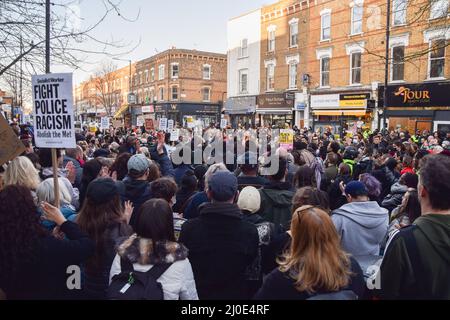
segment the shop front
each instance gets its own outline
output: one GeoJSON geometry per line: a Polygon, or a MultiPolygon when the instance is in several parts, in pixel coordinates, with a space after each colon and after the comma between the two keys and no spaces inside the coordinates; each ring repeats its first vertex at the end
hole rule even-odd
{"type": "Polygon", "coordinates": [[[179,103],[171,103],[169,104],[162,104],[154,106],[155,114],[155,120],[159,121],[160,118],[166,118],[170,120],[174,120],[178,125],[185,127],[190,123],[200,121],[204,127],[208,126],[212,123],[217,124],[220,120],[220,104],[201,104],[179,103]]]}
{"type": "Polygon", "coordinates": [[[233,97],[228,99],[225,104],[225,114],[229,115],[231,124],[233,128],[237,128],[239,126],[250,126],[255,124],[255,118],[256,104],[257,96],[247,96],[245,97],[233,97]]]}
{"type": "Polygon", "coordinates": [[[264,94],[258,96],[258,102],[256,110],[256,125],[265,127],[270,126],[268,127],[275,126],[281,128],[285,128],[286,124],[293,128],[294,124],[294,110],[293,112],[295,96],[291,93],[276,93],[274,94],[264,94]]]}
{"type": "Polygon", "coordinates": [[[142,115],[142,106],[136,106],[136,105],[131,107],[131,122],[132,126],[138,126],[138,120],[137,122],[138,117],[142,115]]]}
{"type": "Polygon", "coordinates": [[[310,103],[312,115],[312,126],[314,130],[318,130],[322,132],[329,128],[331,129],[332,133],[342,135],[356,133],[358,129],[367,128],[371,129],[371,123],[373,115],[371,109],[367,107],[370,99],[370,92],[359,92],[355,93],[351,93],[317,94],[311,94],[311,101],[310,103]]]}
{"type": "MultiPolygon", "coordinates": [[[[387,102],[380,121],[385,121],[389,130],[402,129],[411,132],[418,130],[439,131],[450,132],[450,82],[434,82],[415,84],[405,84],[393,86],[388,86],[386,92],[387,102]]],[[[379,106],[384,106],[383,95],[384,97],[384,87],[379,87],[379,106]]]]}

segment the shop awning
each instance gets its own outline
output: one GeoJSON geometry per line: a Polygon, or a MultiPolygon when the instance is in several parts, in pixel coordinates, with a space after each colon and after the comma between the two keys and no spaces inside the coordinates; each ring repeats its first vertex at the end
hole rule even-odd
{"type": "Polygon", "coordinates": [[[114,118],[118,118],[119,117],[127,110],[129,106],[128,104],[125,104],[121,106],[119,110],[115,113],[114,118]]]}
{"type": "Polygon", "coordinates": [[[366,115],[366,111],[367,110],[364,109],[360,110],[313,110],[313,114],[317,116],[342,116],[340,115],[349,116],[362,116],[366,115]]]}

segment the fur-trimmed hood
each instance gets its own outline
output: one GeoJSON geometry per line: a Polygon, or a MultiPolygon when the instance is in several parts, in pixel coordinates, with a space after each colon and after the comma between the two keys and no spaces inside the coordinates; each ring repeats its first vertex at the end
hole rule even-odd
{"type": "Polygon", "coordinates": [[[138,263],[142,265],[152,265],[160,263],[174,263],[174,262],[186,259],[188,255],[188,249],[183,245],[176,242],[166,241],[162,241],[154,243],[151,239],[142,238],[137,236],[137,234],[134,234],[128,238],[122,239],[117,247],[117,252],[119,256],[128,260],[132,263],[138,263]]]}

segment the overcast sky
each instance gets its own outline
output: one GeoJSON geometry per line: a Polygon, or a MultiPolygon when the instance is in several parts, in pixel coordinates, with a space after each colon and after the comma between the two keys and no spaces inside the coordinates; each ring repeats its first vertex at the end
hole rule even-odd
{"type": "MultiPolygon", "coordinates": [[[[139,14],[137,22],[128,22],[113,14],[99,26],[92,35],[101,40],[112,39],[130,44],[129,49],[140,43],[138,47],[131,53],[122,57],[134,61],[146,58],[174,46],[178,48],[193,49],[225,53],[227,45],[226,28],[229,19],[258,8],[265,4],[277,2],[272,0],[159,0],[124,0],[121,5],[122,13],[126,18],[134,18],[139,14]]],[[[104,11],[101,1],[95,0],[80,0],[71,8],[78,11],[81,20],[74,22],[86,26],[96,22],[104,11]]],[[[91,56],[86,60],[98,62],[93,65],[88,63],[82,67],[87,71],[76,70],[74,82],[78,83],[84,80],[97,69],[101,59],[105,59],[98,56],[91,56]]],[[[83,46],[90,50],[98,50],[100,45],[88,42],[83,46]]],[[[66,67],[54,66],[52,72],[72,71],[66,67]]],[[[127,62],[116,61],[119,67],[127,65],[127,62]]]]}

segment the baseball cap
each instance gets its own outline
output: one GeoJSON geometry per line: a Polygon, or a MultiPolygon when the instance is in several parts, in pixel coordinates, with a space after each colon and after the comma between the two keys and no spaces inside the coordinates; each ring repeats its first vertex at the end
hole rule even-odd
{"type": "Polygon", "coordinates": [[[362,182],[358,181],[352,181],[346,185],[345,190],[345,194],[349,195],[353,197],[363,196],[367,196],[368,195],[368,191],[364,184],[362,182]]]}
{"type": "Polygon", "coordinates": [[[142,172],[146,171],[149,167],[149,162],[147,158],[142,154],[137,154],[132,156],[129,160],[127,164],[128,171],[134,170],[134,171],[138,172],[142,172]]]}
{"type": "Polygon", "coordinates": [[[120,190],[119,185],[110,178],[97,178],[91,182],[88,186],[86,196],[87,198],[97,204],[102,204],[107,202],[115,196],[119,194],[120,190]]]}
{"type": "Polygon", "coordinates": [[[212,194],[212,198],[217,201],[222,202],[232,199],[235,195],[238,189],[238,184],[236,176],[232,173],[228,171],[220,171],[213,174],[208,180],[208,189],[212,194]]]}
{"type": "Polygon", "coordinates": [[[248,186],[244,188],[243,188],[239,195],[239,198],[237,203],[240,209],[244,211],[247,211],[251,213],[255,213],[256,212],[260,209],[261,199],[259,191],[254,187],[252,186],[248,186]]]}

